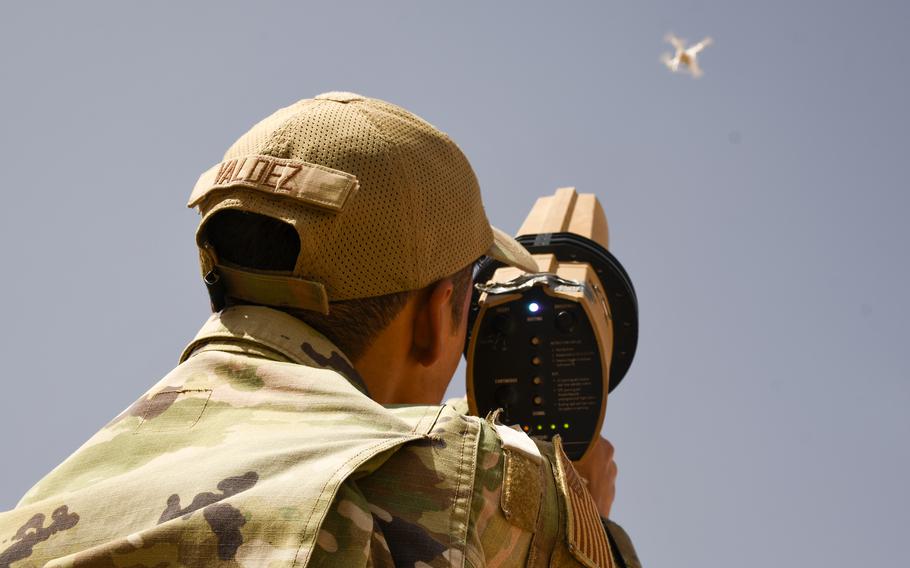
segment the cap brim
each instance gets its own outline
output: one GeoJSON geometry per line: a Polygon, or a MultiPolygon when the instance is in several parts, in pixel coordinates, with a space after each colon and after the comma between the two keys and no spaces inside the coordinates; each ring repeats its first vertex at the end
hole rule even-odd
{"type": "Polygon", "coordinates": [[[535,273],[539,272],[538,265],[530,253],[516,240],[504,232],[494,227],[491,227],[494,239],[492,244],[486,255],[505,264],[519,268],[530,273],[535,273]]]}

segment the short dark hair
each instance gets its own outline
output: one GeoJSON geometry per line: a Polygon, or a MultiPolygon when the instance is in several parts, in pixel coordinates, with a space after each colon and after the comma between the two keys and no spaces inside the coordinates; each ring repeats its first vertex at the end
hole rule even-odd
{"type": "MultiPolygon", "coordinates": [[[[277,219],[256,213],[227,209],[213,215],[204,226],[205,237],[214,248],[219,258],[233,265],[262,270],[293,270],[300,251],[299,236],[294,226],[277,219]]],[[[358,360],[381,331],[385,329],[404,307],[411,296],[420,291],[406,291],[379,296],[330,302],[330,314],[297,309],[277,308],[305,322],[324,335],[343,351],[346,356],[354,361],[358,360]]],[[[453,321],[457,323],[462,319],[465,294],[469,293],[473,274],[471,264],[449,277],[453,283],[452,310],[453,321]]],[[[228,306],[249,303],[227,298],[228,306]]]]}

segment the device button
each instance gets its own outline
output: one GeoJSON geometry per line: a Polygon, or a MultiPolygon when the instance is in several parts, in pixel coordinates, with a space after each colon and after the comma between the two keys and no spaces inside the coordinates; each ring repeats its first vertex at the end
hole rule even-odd
{"type": "Polygon", "coordinates": [[[505,386],[501,386],[497,388],[494,395],[498,405],[504,408],[511,406],[518,402],[519,398],[519,391],[514,385],[507,385],[505,386]]]}
{"type": "Polygon", "coordinates": [[[532,365],[536,366],[540,365],[542,361],[540,357],[536,355],[532,357],[531,361],[532,365]]]}
{"type": "Polygon", "coordinates": [[[575,316],[571,312],[563,310],[558,312],[555,319],[556,327],[563,332],[569,332],[573,330],[575,323],[575,316]]]}
{"type": "Polygon", "coordinates": [[[533,401],[534,404],[537,405],[542,405],[543,403],[543,399],[542,397],[538,395],[539,396],[534,396],[533,401]]]}
{"type": "Polygon", "coordinates": [[[514,323],[509,314],[499,314],[494,319],[493,326],[496,331],[502,334],[510,334],[514,329],[514,323]]]}

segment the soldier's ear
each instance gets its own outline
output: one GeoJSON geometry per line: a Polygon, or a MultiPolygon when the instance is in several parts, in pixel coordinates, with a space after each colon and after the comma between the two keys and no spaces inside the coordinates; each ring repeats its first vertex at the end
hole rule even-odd
{"type": "Polygon", "coordinates": [[[423,366],[430,366],[437,362],[445,351],[445,347],[451,339],[453,325],[451,303],[455,287],[450,279],[443,279],[421,291],[418,297],[417,306],[414,312],[414,319],[412,343],[412,356],[423,366]]]}

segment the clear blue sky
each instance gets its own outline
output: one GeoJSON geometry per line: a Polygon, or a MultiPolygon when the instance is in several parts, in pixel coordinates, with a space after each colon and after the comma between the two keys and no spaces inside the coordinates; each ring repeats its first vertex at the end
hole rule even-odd
{"type": "MultiPolygon", "coordinates": [[[[614,516],[631,532],[647,567],[902,566],[910,515],[910,334],[908,192],[910,69],[907,59],[910,8],[905,2],[418,2],[278,3],[5,3],[0,9],[0,167],[4,186],[0,211],[3,390],[0,400],[0,509],[10,508],[27,488],[170,369],[207,314],[207,300],[199,277],[193,238],[196,215],[183,207],[195,180],[249,126],[278,107],[327,90],[353,90],[401,104],[448,132],[471,158],[481,182],[489,216],[500,228],[515,231],[536,197],[565,184],[599,195],[610,220],[612,251],[623,261],[637,287],[641,312],[641,346],[631,371],[611,400],[604,433],[616,444],[620,476],[614,516]],[[708,34],[716,40],[702,55],[703,79],[672,75],[658,62],[668,30],[694,41],[708,34]]],[[[464,392],[463,376],[457,375],[449,392],[464,392]]]]}

